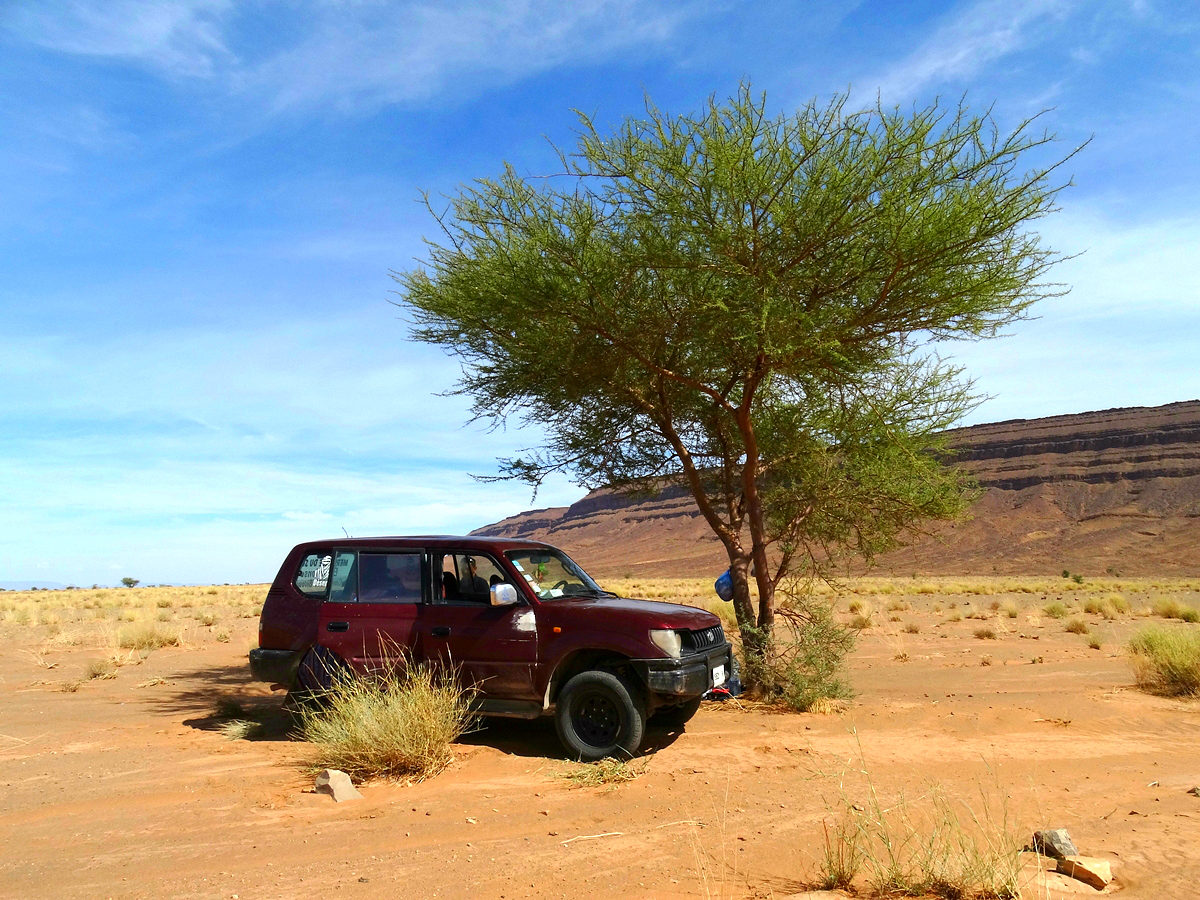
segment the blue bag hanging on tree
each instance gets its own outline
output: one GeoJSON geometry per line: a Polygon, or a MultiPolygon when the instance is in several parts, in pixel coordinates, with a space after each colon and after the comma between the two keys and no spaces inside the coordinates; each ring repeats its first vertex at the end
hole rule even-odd
{"type": "Polygon", "coordinates": [[[718,596],[724,601],[728,602],[732,600],[733,596],[733,584],[731,574],[729,568],[714,582],[714,588],[718,596]]]}

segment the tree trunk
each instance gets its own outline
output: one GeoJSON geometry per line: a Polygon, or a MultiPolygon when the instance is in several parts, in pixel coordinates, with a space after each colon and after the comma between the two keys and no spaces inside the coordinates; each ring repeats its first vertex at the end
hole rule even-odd
{"type": "Polygon", "coordinates": [[[745,665],[741,668],[741,679],[748,689],[756,688],[762,661],[765,657],[770,644],[770,630],[762,628],[758,623],[750,592],[750,582],[751,556],[738,548],[739,553],[730,552],[730,573],[733,586],[733,604],[739,628],[745,665]]]}

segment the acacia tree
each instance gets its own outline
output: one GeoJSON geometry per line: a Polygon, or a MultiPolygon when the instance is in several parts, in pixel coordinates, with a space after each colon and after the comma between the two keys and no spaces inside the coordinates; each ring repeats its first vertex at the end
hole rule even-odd
{"type": "Polygon", "coordinates": [[[544,427],[544,444],[525,456],[501,461],[501,474],[538,484],[549,472],[566,471],[584,486],[647,491],[682,482],[727,552],[744,650],[750,657],[769,648],[777,588],[788,573],[814,573],[848,553],[869,558],[921,522],[958,514],[968,486],[937,454],[940,433],[977,402],[960,370],[935,355],[938,339],[992,337],[1058,288],[1041,280],[1056,259],[1030,227],[1054,208],[1053,164],[1024,169],[1025,158],[1052,138],[1031,133],[1032,119],[1004,133],[990,115],[932,106],[907,113],[880,107],[848,112],[844,95],[774,118],[746,84],[727,103],[711,100],[700,114],[672,116],[652,106],[607,137],[584,115],[574,153],[559,152],[562,171],[550,178],[524,179],[513,168],[464,188],[436,218],[444,238],[428,244],[428,262],[395,276],[414,319],[413,337],[443,347],[464,362],[458,391],[472,398],[474,415],[498,425],[512,417],[544,427]]]}

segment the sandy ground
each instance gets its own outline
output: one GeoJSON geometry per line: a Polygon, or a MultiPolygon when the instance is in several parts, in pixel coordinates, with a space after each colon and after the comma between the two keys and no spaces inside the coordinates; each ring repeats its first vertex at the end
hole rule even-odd
{"type": "MultiPolygon", "coordinates": [[[[785,897],[811,887],[817,878],[825,833],[852,803],[867,804],[866,771],[883,806],[919,808],[934,791],[1025,837],[1036,827],[1067,827],[1082,853],[1111,860],[1123,896],[1161,899],[1200,896],[1200,798],[1186,792],[1200,783],[1200,703],[1148,696],[1134,689],[1120,643],[1147,620],[1089,621],[1104,645],[1097,651],[1057,621],[1024,611],[1017,620],[991,619],[996,639],[977,638],[978,620],[947,621],[928,598],[916,598],[897,618],[921,628],[913,635],[884,620],[863,632],[850,667],[858,698],[842,714],[792,715],[708,703],[682,733],[653,732],[637,780],[617,785],[576,787],[549,723],[497,722],[463,740],[448,771],[422,784],[367,783],[362,800],[340,804],[311,792],[311,778],[300,769],[306,746],[285,734],[277,694],[249,681],[245,658],[256,622],[238,618],[227,642],[196,641],[152,651],[144,661],[64,692],[97,652],[81,646],[47,650],[31,628],[6,623],[0,629],[9,648],[0,658],[0,895],[7,897],[628,897],[785,897]],[[275,728],[265,740],[230,740],[221,733],[217,704],[231,698],[275,728]]],[[[1030,885],[1025,896],[1050,897],[1074,889],[1062,879],[1030,885]]]]}

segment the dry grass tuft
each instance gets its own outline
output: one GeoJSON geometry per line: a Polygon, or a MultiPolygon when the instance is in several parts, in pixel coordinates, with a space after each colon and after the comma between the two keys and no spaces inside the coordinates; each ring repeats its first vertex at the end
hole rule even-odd
{"type": "Polygon", "coordinates": [[[1159,597],[1154,600],[1151,607],[1153,615],[1169,619],[1176,619],[1190,623],[1200,622],[1200,611],[1175,598],[1159,597]]]}
{"type": "Polygon", "coordinates": [[[820,697],[812,702],[806,711],[814,714],[823,715],[832,715],[844,713],[848,709],[850,705],[847,699],[839,697],[820,697]]]}
{"type": "Polygon", "coordinates": [[[983,640],[995,640],[997,637],[996,631],[992,628],[988,626],[984,626],[975,629],[973,633],[975,638],[983,640]]]}
{"type": "Polygon", "coordinates": [[[339,768],[357,779],[379,777],[423,779],[439,773],[451,760],[450,745],[471,727],[470,693],[457,685],[452,673],[437,671],[426,665],[389,666],[389,672],[374,678],[347,678],[339,680],[318,706],[301,710],[300,729],[304,738],[314,745],[310,760],[314,768],[339,768]]]}
{"type": "Polygon", "coordinates": [[[614,786],[632,781],[644,774],[648,762],[644,760],[637,764],[609,757],[593,763],[577,763],[559,776],[578,787],[614,786]]]}
{"type": "Polygon", "coordinates": [[[1189,629],[1150,626],[1139,631],[1130,639],[1127,647],[1137,684],[1143,690],[1169,696],[1192,695],[1200,694],[1200,632],[1189,629]]]}
{"type": "Polygon", "coordinates": [[[85,680],[103,680],[115,678],[117,674],[117,665],[110,659],[99,659],[93,660],[86,664],[84,671],[85,680]]]}
{"type": "Polygon", "coordinates": [[[1078,618],[1073,618],[1065,627],[1065,631],[1073,634],[1086,635],[1090,633],[1090,629],[1086,622],[1078,618]]]}
{"type": "Polygon", "coordinates": [[[265,730],[261,722],[243,719],[233,719],[222,724],[219,732],[228,740],[251,740],[258,736],[265,730]]]}
{"type": "Polygon", "coordinates": [[[982,791],[977,807],[948,799],[936,786],[913,802],[903,796],[884,802],[869,775],[865,772],[865,796],[856,802],[843,795],[839,818],[831,825],[824,823],[825,844],[819,878],[820,887],[879,897],[904,896],[930,896],[946,898],[993,898],[1004,900],[1020,897],[1021,840],[1009,818],[1002,791],[998,806],[982,791]]]}
{"type": "Polygon", "coordinates": [[[177,629],[163,627],[159,624],[148,622],[140,622],[120,628],[117,633],[117,644],[120,648],[130,650],[153,650],[168,646],[179,646],[181,642],[180,634],[177,629]]]}

